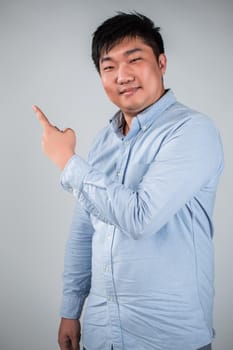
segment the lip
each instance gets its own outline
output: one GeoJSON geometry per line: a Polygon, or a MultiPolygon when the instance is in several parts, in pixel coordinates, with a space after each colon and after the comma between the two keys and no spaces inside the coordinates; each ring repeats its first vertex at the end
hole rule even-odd
{"type": "Polygon", "coordinates": [[[121,95],[128,96],[132,95],[136,92],[137,92],[140,87],[129,87],[131,88],[126,88],[119,91],[120,96],[121,95]]]}

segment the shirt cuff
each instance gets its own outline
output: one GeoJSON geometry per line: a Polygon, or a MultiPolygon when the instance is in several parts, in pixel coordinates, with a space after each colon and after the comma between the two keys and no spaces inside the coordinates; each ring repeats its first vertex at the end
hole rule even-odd
{"type": "Polygon", "coordinates": [[[82,311],[86,296],[76,296],[64,295],[63,298],[62,304],[60,310],[60,317],[71,319],[79,319],[81,316],[82,311]]]}
{"type": "Polygon", "coordinates": [[[89,172],[90,168],[86,161],[85,162],[82,158],[75,154],[70,158],[62,172],[60,180],[63,189],[74,194],[77,197],[80,190],[82,186],[83,180],[87,173],[89,172]]]}

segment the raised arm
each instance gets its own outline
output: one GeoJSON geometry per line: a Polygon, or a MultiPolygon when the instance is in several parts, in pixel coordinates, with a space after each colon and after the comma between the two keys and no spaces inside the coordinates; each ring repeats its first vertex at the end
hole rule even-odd
{"type": "Polygon", "coordinates": [[[166,138],[154,161],[150,164],[143,178],[135,190],[129,188],[108,178],[102,173],[91,167],[78,156],[73,156],[62,175],[62,182],[65,189],[72,191],[86,210],[96,216],[101,220],[118,227],[127,234],[136,239],[148,235],[155,233],[172,218],[172,216],[176,213],[202,189],[208,188],[211,182],[217,181],[223,166],[222,149],[218,133],[210,120],[196,120],[187,122],[166,138]]]}
{"type": "MultiPolygon", "coordinates": [[[[217,180],[223,168],[223,157],[221,144],[218,132],[211,121],[206,118],[198,117],[189,120],[181,125],[174,132],[167,136],[154,160],[149,166],[137,189],[133,190],[117,182],[112,181],[104,174],[92,167],[86,162],[74,154],[73,131],[68,133],[66,137],[61,136],[64,134],[53,127],[54,138],[47,130],[47,123],[45,119],[45,152],[56,164],[66,164],[65,170],[62,175],[62,183],[65,189],[72,191],[85,210],[103,221],[118,227],[124,232],[136,239],[156,232],[169,221],[172,216],[176,213],[202,189],[212,181],[217,180]]],[[[49,125],[48,130],[52,130],[49,125]]]]}

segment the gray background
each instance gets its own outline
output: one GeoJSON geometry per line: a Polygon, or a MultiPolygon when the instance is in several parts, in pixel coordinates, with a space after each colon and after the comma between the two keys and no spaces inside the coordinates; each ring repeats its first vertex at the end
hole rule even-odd
{"type": "Polygon", "coordinates": [[[73,127],[78,135],[77,152],[85,158],[95,133],[105,125],[115,109],[103,92],[99,78],[90,59],[91,34],[105,18],[114,15],[117,10],[138,10],[151,17],[162,29],[168,60],[168,67],[165,81],[166,87],[172,87],[180,101],[211,116],[219,128],[222,136],[225,152],[225,170],[220,183],[215,210],[216,294],[214,320],[217,334],[213,350],[229,350],[233,348],[233,314],[232,248],[233,244],[232,227],[232,146],[232,118],[233,0],[198,0],[194,1],[170,0],[159,1],[155,0],[79,1],[42,0],[38,1],[14,0],[0,0],[0,111],[1,125],[0,148],[1,169],[0,192],[1,209],[0,232],[1,236],[0,253],[0,350],[57,349],[57,329],[59,322],[59,309],[61,294],[61,276],[63,268],[63,252],[72,214],[74,199],[60,188],[59,181],[60,173],[41,152],[40,144],[41,128],[31,109],[31,104],[38,104],[55,124],[62,128],[73,127]]]}

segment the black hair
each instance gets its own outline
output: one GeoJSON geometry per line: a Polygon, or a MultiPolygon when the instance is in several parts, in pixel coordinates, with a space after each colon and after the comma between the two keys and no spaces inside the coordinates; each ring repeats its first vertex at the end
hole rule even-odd
{"type": "Polygon", "coordinates": [[[94,62],[96,68],[99,73],[100,71],[99,62],[101,54],[104,52],[109,52],[114,46],[122,41],[125,37],[133,38],[140,37],[144,42],[144,43],[151,47],[157,60],[160,54],[164,53],[164,45],[163,40],[160,33],[160,27],[155,27],[155,26],[151,19],[141,14],[136,12],[130,13],[118,12],[118,14],[113,17],[109,18],[102,23],[96,30],[93,34],[92,45],[92,58],[94,62]]]}

